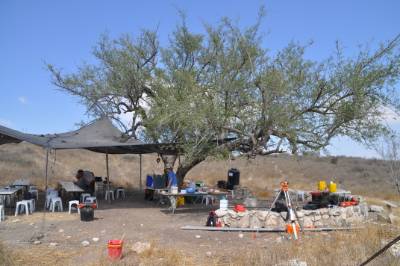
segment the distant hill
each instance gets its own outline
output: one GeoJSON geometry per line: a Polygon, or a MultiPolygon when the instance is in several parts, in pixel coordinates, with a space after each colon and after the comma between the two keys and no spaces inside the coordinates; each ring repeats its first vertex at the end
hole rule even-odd
{"type": "MultiPolygon", "coordinates": [[[[253,159],[240,158],[233,160],[208,160],[200,164],[190,171],[187,178],[198,180],[204,180],[208,185],[213,185],[219,180],[226,180],[228,168],[238,168],[241,173],[241,185],[246,186],[257,192],[269,191],[278,187],[281,180],[288,179],[292,187],[308,190],[314,189],[318,180],[334,180],[339,183],[339,187],[350,190],[355,193],[386,198],[396,197],[396,192],[393,188],[388,177],[388,168],[385,162],[381,160],[346,157],[325,157],[307,156],[274,155],[253,159]]],[[[0,145],[0,184],[5,185],[19,178],[29,178],[31,182],[40,186],[44,186],[45,151],[40,147],[26,143],[0,145]]],[[[98,176],[106,176],[105,161],[105,155],[83,150],[61,150],[50,154],[49,171],[49,182],[54,185],[58,180],[73,180],[77,169],[90,169],[98,176]]],[[[138,187],[139,181],[139,155],[110,155],[110,172],[111,180],[121,185],[138,187]]],[[[156,155],[143,155],[143,185],[145,181],[146,173],[151,173],[157,168],[156,155]]]]}

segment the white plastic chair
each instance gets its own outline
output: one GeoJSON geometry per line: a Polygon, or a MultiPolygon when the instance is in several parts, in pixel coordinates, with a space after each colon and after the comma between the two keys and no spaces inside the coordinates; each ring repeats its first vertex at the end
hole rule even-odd
{"type": "Polygon", "coordinates": [[[109,198],[113,200],[115,200],[114,195],[114,191],[112,190],[106,190],[105,195],[105,200],[109,200],[107,199],[109,198]]]}
{"type": "Polygon", "coordinates": [[[119,200],[120,195],[121,197],[121,198],[125,199],[125,189],[123,188],[117,188],[116,191],[115,195],[117,200],[118,198],[119,200]]]}
{"type": "Polygon", "coordinates": [[[95,203],[98,209],[98,202],[96,197],[87,197],[86,196],[85,203],[91,203],[91,204],[95,203]]]}
{"type": "Polygon", "coordinates": [[[91,197],[91,194],[87,193],[81,193],[80,198],[80,202],[84,203],[86,198],[87,197],[91,197]]]}
{"type": "Polygon", "coordinates": [[[52,212],[55,212],[56,208],[57,210],[62,212],[63,211],[63,207],[61,198],[59,197],[54,197],[52,198],[51,199],[50,204],[50,208],[52,212]]]}
{"type": "Polygon", "coordinates": [[[54,198],[58,197],[58,191],[57,191],[53,189],[48,189],[46,192],[46,201],[45,205],[48,210],[50,207],[51,199],[54,198]]]}
{"type": "Polygon", "coordinates": [[[30,199],[25,201],[28,201],[30,213],[33,213],[35,210],[35,199],[30,199]]]}
{"type": "Polygon", "coordinates": [[[77,200],[73,200],[68,202],[69,206],[69,214],[71,214],[71,210],[73,205],[76,205],[76,207],[78,214],[80,214],[79,203],[79,201],[77,200]]]}
{"type": "Polygon", "coordinates": [[[19,213],[19,210],[21,206],[21,211],[25,211],[26,215],[29,215],[30,210],[29,209],[29,201],[25,200],[21,200],[23,201],[18,201],[16,204],[15,215],[16,217],[19,213]]]}
{"type": "Polygon", "coordinates": [[[36,196],[36,200],[38,200],[39,195],[38,190],[35,186],[30,186],[28,192],[31,194],[36,196]]]}

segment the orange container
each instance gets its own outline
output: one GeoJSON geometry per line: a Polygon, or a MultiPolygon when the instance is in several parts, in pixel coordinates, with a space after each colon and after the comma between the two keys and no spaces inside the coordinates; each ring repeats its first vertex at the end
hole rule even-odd
{"type": "Polygon", "coordinates": [[[113,260],[119,259],[122,257],[122,253],[123,241],[121,240],[109,240],[108,243],[108,255],[110,259],[115,259],[113,260]]]}

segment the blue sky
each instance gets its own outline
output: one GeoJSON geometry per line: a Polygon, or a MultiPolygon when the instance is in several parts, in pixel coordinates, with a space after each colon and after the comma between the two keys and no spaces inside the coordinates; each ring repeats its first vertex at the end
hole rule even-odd
{"type": "MultiPolygon", "coordinates": [[[[267,15],[262,25],[262,29],[266,36],[264,43],[272,53],[283,47],[290,41],[295,40],[304,43],[313,40],[315,44],[309,49],[308,56],[314,59],[320,59],[326,57],[333,51],[336,40],[340,40],[346,48],[346,53],[350,55],[354,54],[358,46],[367,42],[378,43],[392,38],[400,32],[400,1],[394,0],[381,1],[377,0],[340,0],[322,1],[318,0],[288,1],[281,0],[269,1],[238,1],[234,0],[204,1],[134,1],[76,0],[60,1],[48,0],[35,1],[1,0],[0,8],[0,124],[32,133],[47,133],[60,132],[75,129],[77,123],[83,120],[88,121],[84,107],[80,105],[78,99],[59,91],[50,81],[50,76],[44,67],[45,61],[54,64],[67,72],[72,72],[83,62],[94,62],[91,52],[101,34],[107,32],[114,38],[124,33],[135,35],[142,28],[158,29],[161,44],[165,44],[179,19],[177,9],[186,11],[188,25],[195,31],[201,32],[203,23],[215,23],[222,15],[240,20],[240,25],[249,25],[254,22],[259,7],[265,4],[267,15]]],[[[344,137],[333,141],[330,152],[335,155],[363,156],[370,157],[376,155],[344,137]]],[[[400,128],[399,122],[391,119],[390,124],[395,128],[400,128]]]]}

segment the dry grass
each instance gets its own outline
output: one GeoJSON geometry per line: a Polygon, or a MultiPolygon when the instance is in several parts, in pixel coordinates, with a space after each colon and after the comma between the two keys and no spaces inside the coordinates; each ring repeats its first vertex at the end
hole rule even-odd
{"type": "MultiPolygon", "coordinates": [[[[197,166],[188,173],[187,178],[197,180],[203,180],[209,185],[215,185],[217,180],[226,180],[228,168],[236,167],[241,171],[241,185],[248,187],[257,194],[268,193],[279,186],[279,182],[283,179],[288,179],[291,183],[291,187],[308,190],[316,188],[317,180],[335,180],[341,188],[350,190],[354,193],[398,201],[400,198],[391,184],[388,175],[388,168],[385,162],[373,159],[369,160],[347,157],[324,157],[306,156],[300,157],[285,155],[273,155],[249,160],[242,158],[234,160],[221,160],[217,161],[209,159],[197,166]]],[[[18,178],[27,178],[37,185],[44,185],[44,162],[45,154],[42,148],[26,143],[19,144],[0,145],[0,184],[7,184],[18,178]]],[[[73,180],[77,169],[89,169],[99,176],[106,176],[105,155],[83,150],[62,150],[50,155],[50,163],[49,180],[51,184],[55,184],[59,180],[73,180]]],[[[138,187],[139,177],[139,155],[110,155],[110,168],[111,178],[115,183],[130,187],[138,187]]],[[[157,167],[155,155],[143,155],[143,181],[147,173],[152,173],[157,167]]]]}
{"type": "MultiPolygon", "coordinates": [[[[243,249],[230,254],[220,255],[214,255],[210,257],[202,256],[196,256],[195,250],[190,254],[185,254],[177,249],[166,248],[155,242],[152,242],[151,249],[139,255],[130,250],[130,247],[126,247],[129,251],[125,252],[124,257],[121,261],[115,262],[111,262],[104,256],[95,264],[106,265],[147,265],[151,266],[160,265],[185,265],[189,266],[196,265],[230,266],[249,265],[258,265],[262,266],[275,265],[286,265],[287,261],[292,259],[296,259],[307,262],[307,265],[313,266],[326,265],[358,265],[382,247],[387,241],[392,239],[400,233],[400,229],[395,229],[385,226],[369,225],[365,229],[349,232],[315,233],[309,233],[302,235],[300,241],[294,241],[282,238],[280,244],[274,241],[266,243],[265,247],[261,248],[255,248],[251,246],[244,246],[243,249]]],[[[392,256],[389,252],[386,252],[371,263],[371,265],[390,265],[395,266],[400,265],[400,261],[392,256]]]]}
{"type": "Polygon", "coordinates": [[[198,265],[190,256],[186,256],[183,252],[175,249],[169,249],[161,247],[156,241],[150,241],[151,245],[150,249],[147,250],[140,254],[136,254],[129,245],[124,246],[124,250],[122,259],[117,261],[111,260],[105,255],[104,256],[105,252],[103,252],[99,259],[91,265],[111,266],[110,265],[120,266],[131,265],[154,266],[162,265],[165,266],[173,266],[180,265],[191,266],[198,265]]]}
{"type": "Polygon", "coordinates": [[[69,265],[70,260],[74,256],[79,256],[78,251],[64,250],[66,249],[61,250],[43,246],[33,246],[28,249],[26,248],[20,248],[16,249],[15,246],[12,250],[0,244],[0,265],[8,266],[9,265],[44,265],[42,266],[51,265],[69,265]]]}
{"type": "Polygon", "coordinates": [[[9,251],[9,250],[6,249],[3,244],[0,243],[0,265],[15,265],[14,261],[9,251]]]}

